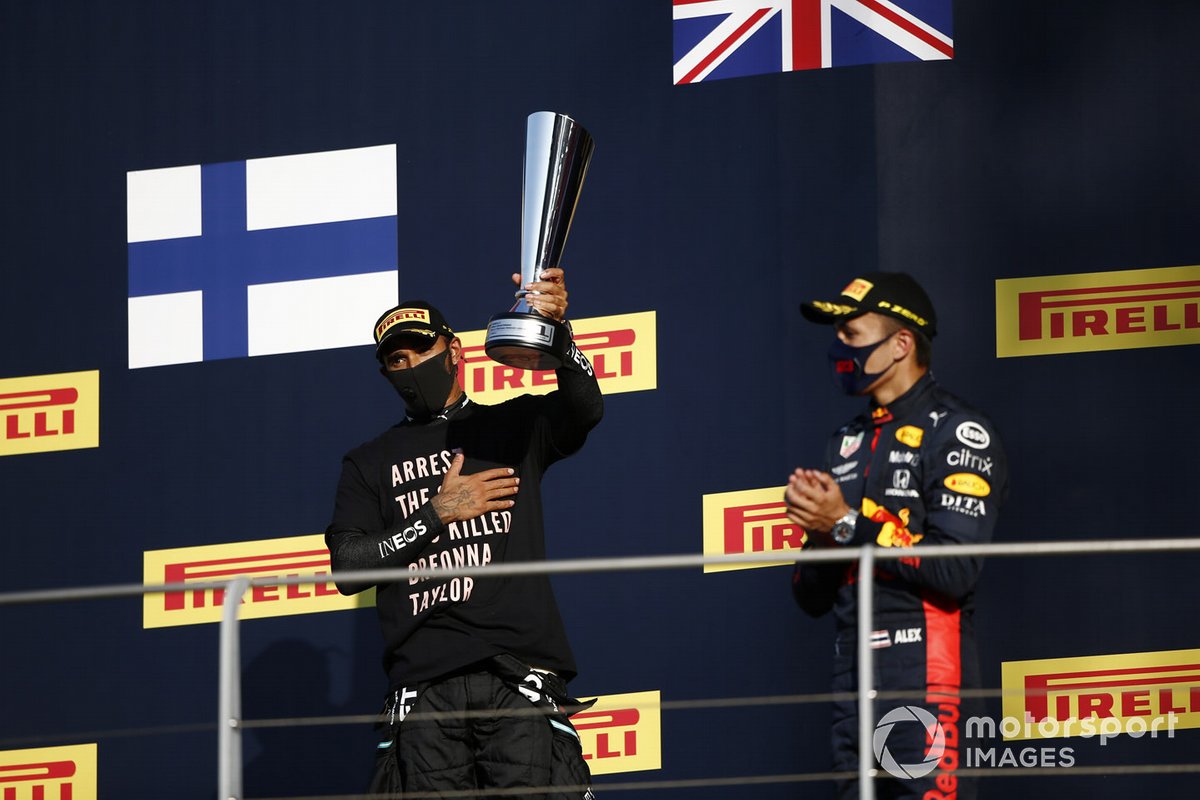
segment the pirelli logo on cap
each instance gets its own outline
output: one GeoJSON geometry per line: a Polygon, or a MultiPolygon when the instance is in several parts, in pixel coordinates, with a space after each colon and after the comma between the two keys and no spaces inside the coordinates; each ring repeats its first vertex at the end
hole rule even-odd
{"type": "Polygon", "coordinates": [[[608,774],[661,769],[661,700],[659,690],[634,693],[600,696],[592,707],[572,716],[572,722],[580,736],[583,756],[588,763],[592,775],[608,774]]]}
{"type": "MultiPolygon", "coordinates": [[[[231,580],[242,575],[252,578],[302,576],[328,578],[331,572],[330,556],[321,533],[287,538],[150,551],[144,553],[144,584],[212,583],[231,580]]],[[[375,590],[371,589],[350,597],[342,596],[331,580],[320,580],[313,584],[253,586],[242,597],[241,618],[248,619],[342,610],[375,605],[375,590]]],[[[197,589],[163,593],[149,593],[144,596],[144,628],[152,628],[220,622],[224,604],[224,589],[197,589]]]]}
{"type": "Polygon", "coordinates": [[[861,278],[855,278],[842,292],[842,294],[850,297],[856,301],[861,302],[865,296],[874,286],[874,284],[861,278]]]}
{"type": "Polygon", "coordinates": [[[378,343],[389,329],[400,322],[418,321],[431,326],[430,314],[427,310],[418,308],[401,308],[380,322],[375,331],[375,341],[378,343]]]}
{"type": "Polygon", "coordinates": [[[78,745],[4,751],[0,751],[0,796],[5,800],[97,800],[97,744],[78,745]]]}
{"type": "Polygon", "coordinates": [[[1004,717],[1024,722],[1005,731],[1005,739],[1035,739],[1122,733],[1134,735],[1185,728],[1200,728],[1200,649],[1008,662],[1001,663],[1004,717]]]}
{"type": "Polygon", "coordinates": [[[99,370],[37,376],[0,379],[0,456],[90,448],[99,447],[99,370]]]}
{"type": "MultiPolygon", "coordinates": [[[[623,315],[572,320],[575,343],[591,362],[603,394],[610,394],[657,389],[656,312],[649,311],[623,315]]],[[[458,334],[463,345],[459,382],[474,400],[489,403],[499,402],[523,394],[546,394],[557,388],[555,371],[531,371],[502,365],[490,359],[484,351],[485,329],[458,334]]]]}
{"type": "MultiPolygon", "coordinates": [[[[770,553],[801,548],[807,538],[804,530],[787,519],[783,498],[785,486],[711,494],[702,496],[704,555],[722,555],[748,553],[770,553]]],[[[705,565],[704,572],[717,572],[779,565],[791,562],[765,562],[727,565],[705,565]]]]}
{"type": "Polygon", "coordinates": [[[1179,267],[997,280],[996,285],[997,357],[1010,357],[1192,344],[1200,343],[1200,266],[1179,267]]]}

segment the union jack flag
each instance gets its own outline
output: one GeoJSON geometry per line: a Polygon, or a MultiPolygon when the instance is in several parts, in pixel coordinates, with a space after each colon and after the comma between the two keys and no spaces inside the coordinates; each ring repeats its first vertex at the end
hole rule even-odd
{"type": "Polygon", "coordinates": [[[675,85],[765,73],[895,61],[951,59],[953,55],[951,0],[673,0],[674,80],[675,85]]]}

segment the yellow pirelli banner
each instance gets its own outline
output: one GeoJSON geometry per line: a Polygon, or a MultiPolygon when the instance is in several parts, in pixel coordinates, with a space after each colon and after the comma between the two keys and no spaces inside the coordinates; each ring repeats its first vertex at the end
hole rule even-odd
{"type": "MultiPolygon", "coordinates": [[[[802,548],[807,536],[801,527],[787,520],[784,499],[785,486],[704,495],[702,499],[703,517],[703,543],[705,555],[723,555],[749,553],[769,553],[802,548]]],[[[704,572],[727,571],[785,564],[791,562],[764,562],[726,565],[705,565],[704,572]]]]}
{"type": "MultiPolygon", "coordinates": [[[[591,362],[603,394],[610,394],[657,389],[656,312],[649,311],[630,314],[572,320],[575,343],[591,362]]],[[[523,394],[545,394],[557,388],[555,371],[533,371],[502,365],[489,358],[484,351],[486,329],[458,334],[464,348],[459,378],[463,387],[475,401],[493,404],[523,394]]]]}
{"type": "Polygon", "coordinates": [[[1193,344],[1200,343],[1200,266],[1175,267],[996,280],[996,315],[997,357],[1010,357],[1193,344]]]}
{"type": "Polygon", "coordinates": [[[1004,717],[1020,722],[1004,734],[1006,739],[1052,738],[1123,733],[1133,735],[1200,726],[1200,649],[1005,662],[1001,664],[1004,717]]]}
{"type": "MultiPolygon", "coordinates": [[[[144,553],[144,580],[146,585],[222,582],[244,575],[251,578],[309,576],[327,578],[331,575],[330,556],[321,533],[294,537],[148,551],[144,553]]],[[[370,589],[352,596],[342,596],[331,580],[319,580],[312,584],[253,586],[244,595],[239,617],[249,619],[343,610],[375,605],[375,589],[370,589]]],[[[144,595],[143,626],[149,628],[219,622],[223,614],[224,590],[198,589],[144,595]]]]}
{"type": "Polygon", "coordinates": [[[90,448],[99,447],[99,370],[0,379],[0,456],[90,448]]]}
{"type": "Polygon", "coordinates": [[[83,744],[79,745],[0,751],[0,797],[6,800],[97,800],[97,744],[83,744]]]}
{"type": "Polygon", "coordinates": [[[593,775],[661,769],[661,699],[659,690],[634,693],[601,696],[591,708],[572,716],[572,722],[580,736],[584,756],[593,775]]]}

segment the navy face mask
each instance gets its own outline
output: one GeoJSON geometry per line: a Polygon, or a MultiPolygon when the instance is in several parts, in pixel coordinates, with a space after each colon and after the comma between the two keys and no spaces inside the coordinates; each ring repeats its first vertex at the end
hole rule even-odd
{"type": "Polygon", "coordinates": [[[385,376],[397,391],[405,403],[410,416],[416,421],[423,422],[429,421],[445,407],[457,374],[457,365],[452,369],[448,366],[449,350],[444,357],[431,358],[411,368],[401,370],[385,372],[385,376]]]}
{"type": "Polygon", "coordinates": [[[831,344],[828,353],[834,381],[845,394],[855,396],[863,394],[869,386],[890,369],[892,365],[877,373],[865,373],[865,365],[872,353],[890,339],[894,333],[875,343],[859,347],[852,347],[837,339],[831,344]]]}

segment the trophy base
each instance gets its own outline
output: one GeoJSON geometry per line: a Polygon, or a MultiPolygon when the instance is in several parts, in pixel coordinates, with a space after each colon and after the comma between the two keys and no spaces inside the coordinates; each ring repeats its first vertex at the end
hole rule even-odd
{"type": "Polygon", "coordinates": [[[504,365],[527,370],[555,370],[565,362],[571,338],[567,327],[558,321],[532,313],[508,312],[494,315],[489,321],[485,342],[485,352],[490,358],[504,365]]]}

